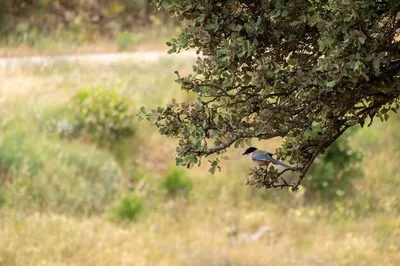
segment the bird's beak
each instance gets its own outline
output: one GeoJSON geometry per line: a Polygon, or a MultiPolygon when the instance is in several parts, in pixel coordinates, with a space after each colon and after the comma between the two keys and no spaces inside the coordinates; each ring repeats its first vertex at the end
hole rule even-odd
{"type": "Polygon", "coordinates": [[[243,154],[242,152],[242,155],[246,155],[245,151],[243,154]]]}

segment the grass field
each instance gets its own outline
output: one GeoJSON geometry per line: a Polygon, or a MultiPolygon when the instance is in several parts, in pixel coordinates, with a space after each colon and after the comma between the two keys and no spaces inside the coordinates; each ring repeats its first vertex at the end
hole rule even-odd
{"type": "Polygon", "coordinates": [[[167,51],[165,44],[171,37],[179,33],[183,28],[176,26],[163,27],[159,20],[155,20],[152,27],[142,28],[136,28],[131,30],[119,31],[114,34],[113,38],[102,36],[83,27],[79,28],[79,32],[73,32],[66,30],[61,30],[55,31],[50,34],[44,34],[36,30],[25,31],[20,34],[14,34],[3,36],[0,40],[0,57],[43,55],[77,54],[122,52],[141,51],[162,50],[167,51]]]}
{"type": "MultiPolygon", "coordinates": [[[[209,175],[207,164],[180,172],[179,176],[189,176],[193,187],[185,194],[169,195],[163,181],[174,166],[173,158],[176,141],[163,138],[152,125],[145,121],[135,122],[133,135],[115,142],[95,141],[89,133],[76,136],[62,136],[64,120],[72,115],[71,98],[83,89],[99,88],[103,90],[117,89],[136,111],[142,106],[150,108],[167,103],[172,98],[179,100],[194,100],[194,96],[180,91],[172,71],[179,70],[182,75],[190,73],[193,59],[174,59],[166,57],[154,62],[121,61],[117,63],[92,65],[60,62],[44,66],[0,70],[0,265],[400,265],[400,164],[399,116],[394,116],[385,124],[377,122],[370,128],[359,130],[351,136],[351,146],[364,153],[362,178],[353,180],[353,191],[339,200],[326,203],[305,201],[305,188],[295,194],[285,190],[269,191],[259,190],[243,185],[250,163],[240,155],[243,148],[231,149],[229,153],[230,160],[224,161],[222,171],[213,175],[209,175]],[[127,195],[134,195],[127,208],[124,199],[127,195]],[[131,203],[141,205],[140,211],[129,207],[131,203]],[[261,229],[267,231],[256,238],[255,233],[261,229]],[[136,219],[127,221],[128,216],[136,219]]],[[[279,138],[257,144],[272,150],[279,145],[279,138]]]]}

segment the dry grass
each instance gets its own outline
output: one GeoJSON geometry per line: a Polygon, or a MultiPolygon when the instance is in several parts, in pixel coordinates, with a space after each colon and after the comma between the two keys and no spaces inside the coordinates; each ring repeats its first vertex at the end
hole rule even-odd
{"type": "MultiPolygon", "coordinates": [[[[139,128],[135,158],[139,165],[137,170],[146,176],[141,193],[145,197],[146,209],[137,222],[131,223],[112,222],[107,214],[90,216],[57,214],[47,209],[26,209],[10,204],[0,209],[0,265],[336,265],[400,265],[400,221],[396,204],[399,199],[399,167],[393,158],[399,158],[398,149],[394,145],[398,124],[389,120],[386,139],[382,138],[382,124],[377,124],[372,128],[359,133],[353,141],[354,146],[364,148],[365,154],[373,154],[364,161],[365,177],[355,185],[363,196],[378,196],[379,201],[365,203],[380,206],[379,211],[370,210],[364,213],[353,210],[354,215],[348,215],[343,206],[302,205],[302,193],[293,194],[286,191],[262,191],[243,186],[249,161],[240,157],[241,148],[229,151],[230,160],[224,162],[222,172],[209,176],[207,165],[189,170],[195,185],[189,198],[167,199],[160,191],[159,181],[172,166],[175,141],[162,138],[150,124],[142,122],[139,128]],[[246,237],[265,226],[271,229],[256,240],[250,240],[246,237]]],[[[179,61],[164,59],[153,64],[147,63],[122,62],[109,65],[70,65],[61,63],[45,67],[4,70],[0,74],[0,89],[3,104],[0,110],[4,127],[10,124],[6,118],[10,112],[26,121],[46,106],[63,103],[79,88],[95,84],[106,87],[117,84],[137,105],[151,107],[166,103],[172,96],[180,100],[193,99],[193,95],[182,93],[174,82],[173,70],[178,69],[186,73],[190,71],[191,59],[179,61]]],[[[271,150],[278,145],[280,139],[258,144],[271,150]]]]}
{"type": "MultiPolygon", "coordinates": [[[[10,46],[6,46],[0,47],[0,57],[18,57],[22,56],[43,55],[54,55],[77,54],[92,54],[109,53],[120,52],[120,49],[115,41],[106,39],[102,39],[95,42],[90,42],[79,45],[67,44],[62,42],[58,43],[54,43],[51,47],[41,47],[43,48],[32,47],[31,45],[23,44],[14,45],[10,46]]],[[[164,37],[156,42],[152,41],[146,42],[141,42],[134,45],[126,51],[155,51],[153,50],[167,51],[168,47],[164,44],[168,39],[168,37],[164,37]]]]}
{"type": "MultiPolygon", "coordinates": [[[[255,207],[244,206],[236,208],[219,204],[205,208],[200,204],[190,204],[174,203],[179,206],[164,205],[158,213],[149,213],[137,223],[124,225],[110,223],[100,217],[86,218],[77,218],[58,215],[37,213],[29,214],[16,213],[11,210],[3,210],[0,221],[1,225],[0,261],[5,265],[399,265],[400,259],[396,243],[387,244],[387,239],[377,237],[376,223],[369,221],[362,222],[350,221],[343,227],[330,225],[322,220],[297,217],[292,214],[282,215],[274,214],[273,209],[254,210],[255,207]],[[259,227],[266,225],[273,229],[258,240],[248,242],[241,233],[256,231],[259,227]],[[238,238],[235,244],[229,239],[227,232],[236,226],[238,231],[238,238]]],[[[400,220],[395,218],[391,223],[398,224],[400,220]]],[[[385,226],[390,221],[384,221],[385,226]]]]}

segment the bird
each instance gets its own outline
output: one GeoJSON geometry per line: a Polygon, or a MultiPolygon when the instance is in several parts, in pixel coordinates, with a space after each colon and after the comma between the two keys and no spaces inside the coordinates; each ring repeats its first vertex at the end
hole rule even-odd
{"type": "Polygon", "coordinates": [[[293,167],[273,158],[273,154],[267,151],[261,150],[260,150],[254,147],[251,147],[247,149],[246,150],[242,155],[246,155],[250,157],[250,158],[256,165],[260,167],[264,166],[268,166],[271,161],[274,164],[279,165],[285,168],[289,169],[293,169],[293,167]]]}

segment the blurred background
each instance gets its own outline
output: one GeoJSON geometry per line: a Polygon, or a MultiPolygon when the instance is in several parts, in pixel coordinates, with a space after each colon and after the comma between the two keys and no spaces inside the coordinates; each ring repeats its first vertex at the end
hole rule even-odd
{"type": "MultiPolygon", "coordinates": [[[[196,96],[182,91],[176,82],[175,69],[184,75],[190,74],[197,55],[187,52],[178,55],[167,55],[165,41],[178,35],[186,25],[157,10],[150,1],[116,0],[0,0],[0,265],[396,265],[400,265],[400,117],[393,113],[387,123],[376,122],[369,128],[354,128],[334,143],[324,156],[318,158],[299,192],[257,189],[244,185],[251,163],[240,155],[246,147],[231,148],[221,170],[212,176],[206,161],[190,170],[173,166],[176,141],[161,136],[153,125],[146,121],[138,121],[137,114],[142,105],[148,109],[167,104],[173,97],[179,101],[194,101],[196,96]]],[[[253,140],[254,145],[273,151],[281,143],[281,139],[259,142],[253,140]]]]}

